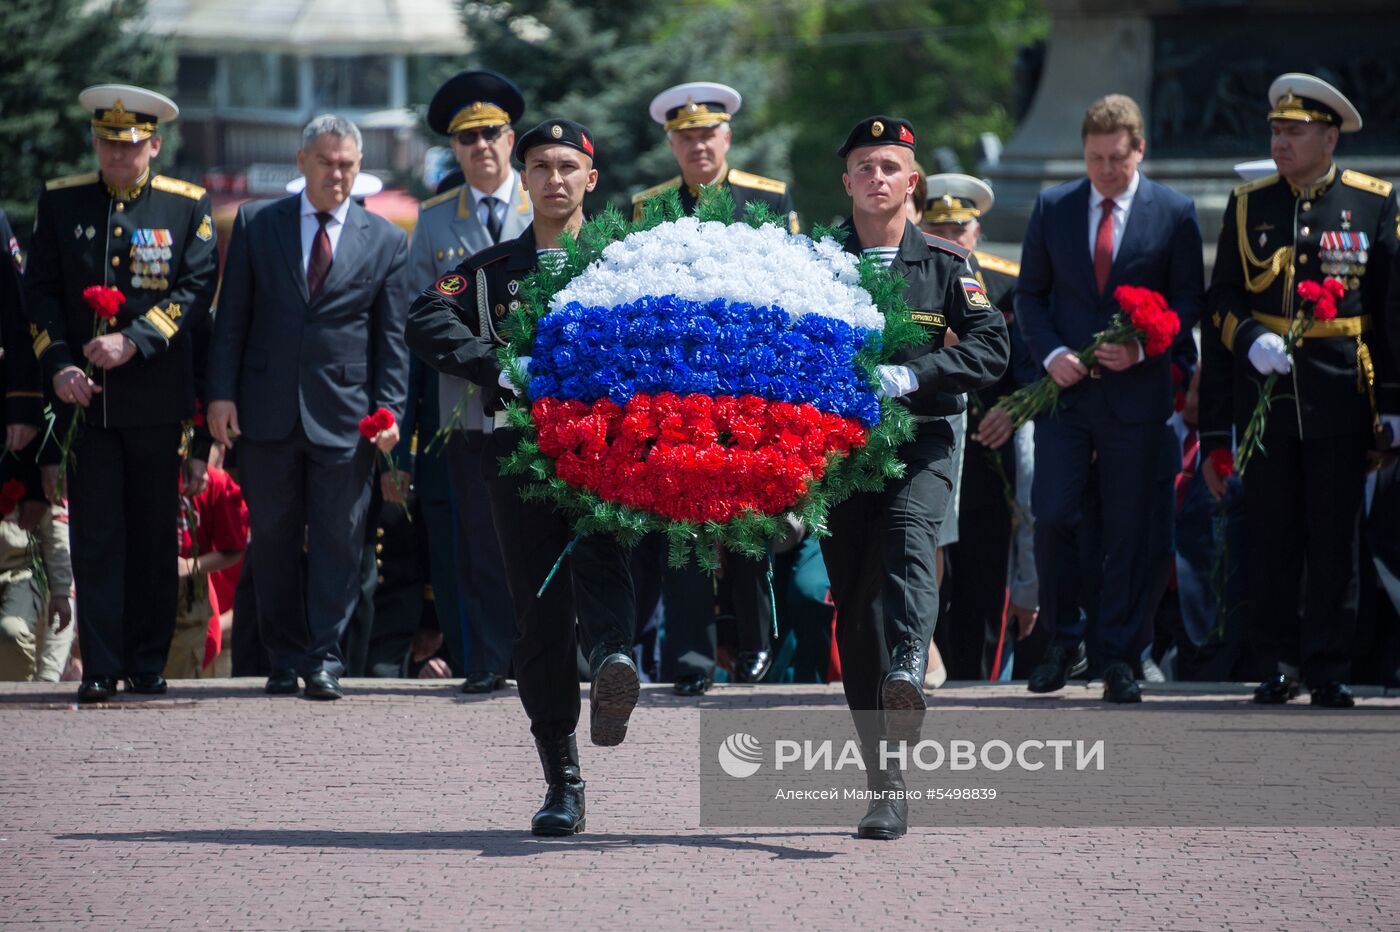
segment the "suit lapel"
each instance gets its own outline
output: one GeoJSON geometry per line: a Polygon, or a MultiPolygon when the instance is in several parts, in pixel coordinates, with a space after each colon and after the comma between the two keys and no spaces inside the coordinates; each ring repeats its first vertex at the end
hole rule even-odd
{"type": "Polygon", "coordinates": [[[1143,242],[1154,221],[1152,214],[1153,193],[1151,184],[1145,177],[1141,177],[1137,191],[1134,195],[1122,238],[1110,272],[1107,294],[1111,295],[1123,265],[1131,256],[1141,251],[1143,242]]]}
{"type": "Polygon", "coordinates": [[[1086,177],[1080,184],[1079,189],[1063,201],[1065,209],[1069,211],[1068,224],[1072,254],[1078,257],[1078,262],[1081,266],[1081,279],[1090,282],[1090,288],[1097,293],[1092,254],[1089,237],[1090,182],[1086,177]]]}
{"type": "Polygon", "coordinates": [[[346,215],[343,229],[336,247],[331,268],[323,285],[319,297],[323,297],[341,288],[355,266],[367,240],[368,218],[365,210],[352,200],[346,215]]]}
{"type": "Polygon", "coordinates": [[[516,173],[514,190],[508,204],[502,227],[501,242],[518,237],[531,222],[533,217],[532,204],[528,193],[524,189],[518,173],[516,173]]]}
{"type": "Polygon", "coordinates": [[[470,185],[464,184],[458,196],[456,212],[452,224],[453,234],[467,250],[467,255],[471,255],[491,245],[489,234],[478,218],[477,201],[470,185]]]}
{"type": "Polygon", "coordinates": [[[303,263],[301,241],[300,195],[295,195],[283,199],[276,209],[281,210],[283,216],[279,222],[271,224],[279,241],[279,249],[288,265],[288,270],[299,291],[303,301],[309,303],[309,295],[303,263]]]}

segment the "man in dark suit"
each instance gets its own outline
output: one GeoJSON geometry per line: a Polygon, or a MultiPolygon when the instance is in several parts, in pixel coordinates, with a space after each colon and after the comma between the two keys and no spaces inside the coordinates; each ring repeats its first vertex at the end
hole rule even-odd
{"type": "Polygon", "coordinates": [[[1092,370],[1081,363],[1075,353],[1107,326],[1117,307],[1112,294],[1119,285],[1142,286],[1163,293],[1187,332],[1197,319],[1203,292],[1202,240],[1193,203],[1185,196],[1143,177],[1137,169],[1145,150],[1142,117],[1137,104],[1124,95],[1109,95],[1089,106],[1081,129],[1088,177],[1047,190],[1037,198],[1025,236],[1014,310],[1033,353],[1064,392],[1054,415],[1037,420],[1033,504],[1042,619],[1052,635],[1051,648],[1028,682],[1033,693],[1059,690],[1068,676],[1085,670],[1085,628],[1074,540],[1092,464],[1098,467],[1104,561],[1099,616],[1106,701],[1140,702],[1136,671],[1142,645],[1134,618],[1148,574],[1139,527],[1161,485],[1154,479],[1165,435],[1161,425],[1172,414],[1172,387],[1167,356],[1148,358],[1139,343],[1103,345],[1092,370]]]}
{"type": "Polygon", "coordinates": [[[343,695],[338,679],[345,669],[339,646],[356,604],[375,447],[389,452],[400,438],[397,425],[362,443],[359,420],[382,406],[401,418],[407,390],[408,360],[403,334],[407,305],[407,238],[399,228],[354,203],[349,196],[361,159],[361,133],[351,121],[325,114],[307,124],[297,162],[308,182],[302,194],[240,208],[229,247],[210,362],[208,422],[215,439],[229,446],[238,440],[242,482],[249,506],[262,638],[274,662],[268,693],[295,693],[299,674],[309,698],[336,699],[343,695]],[[304,541],[307,569],[301,570],[304,541]]]}

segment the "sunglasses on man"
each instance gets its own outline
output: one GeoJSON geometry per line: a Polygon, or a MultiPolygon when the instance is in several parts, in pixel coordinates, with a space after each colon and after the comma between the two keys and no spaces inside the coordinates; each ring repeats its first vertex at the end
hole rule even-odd
{"type": "Polygon", "coordinates": [[[455,139],[461,146],[471,146],[476,144],[479,139],[483,139],[488,142],[494,142],[506,127],[501,125],[497,125],[477,130],[465,130],[455,133],[455,139]]]}

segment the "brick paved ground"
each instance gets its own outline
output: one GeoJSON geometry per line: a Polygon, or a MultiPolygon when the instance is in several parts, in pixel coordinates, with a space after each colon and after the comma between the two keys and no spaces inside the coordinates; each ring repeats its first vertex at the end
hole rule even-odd
{"type": "MultiPolygon", "coordinates": [[[[900,843],[861,842],[848,830],[700,830],[695,762],[700,710],[662,688],[649,688],[621,748],[594,749],[580,732],[588,790],[588,833],[569,840],[533,840],[525,829],[541,794],[538,766],[514,691],[473,699],[418,682],[349,682],[351,697],[332,705],[263,696],[256,681],[205,681],[152,700],[125,699],[108,708],[70,709],[72,686],[0,685],[0,924],[95,928],[209,927],[246,929],[575,927],[866,927],[883,920],[935,928],[1308,929],[1398,927],[1400,829],[1225,830],[1101,829],[916,829],[900,843]]],[[[699,708],[838,704],[839,690],[816,687],[729,688],[712,691],[699,708]]],[[[1026,701],[1015,688],[963,687],[938,691],[940,704],[1007,707],[1026,701]]],[[[1149,696],[1201,712],[1243,703],[1238,689],[1149,696]]],[[[1072,689],[1059,702],[1089,704],[1095,694],[1072,689]]],[[[1363,705],[1395,711],[1400,700],[1368,698],[1363,705]]]]}

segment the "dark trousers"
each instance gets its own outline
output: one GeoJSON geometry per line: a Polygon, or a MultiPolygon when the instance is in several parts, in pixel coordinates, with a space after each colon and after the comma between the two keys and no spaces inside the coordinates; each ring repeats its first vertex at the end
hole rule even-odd
{"type": "Polygon", "coordinates": [[[70,512],[71,556],[76,589],[78,629],[86,676],[124,676],[161,673],[165,667],[174,631],[177,604],[179,424],[128,428],[104,428],[89,424],[80,428],[66,476],[70,512]]]}
{"type": "Polygon", "coordinates": [[[251,552],[252,544],[250,540],[245,550],[238,585],[234,595],[232,642],[232,675],[236,677],[253,676],[267,676],[271,671],[271,660],[262,643],[258,613],[257,593],[251,552]]]}
{"type": "MultiPolygon", "coordinates": [[[[580,713],[578,650],[580,633],[586,653],[600,646],[616,647],[629,654],[635,633],[635,599],[629,567],[630,553],[611,535],[590,535],[579,539],[541,594],[539,589],[575,534],[567,518],[548,503],[521,499],[522,480],[515,476],[488,476],[487,487],[515,612],[514,672],[534,737],[545,740],[574,733],[580,713]]],[[[497,431],[487,441],[488,468],[514,448],[519,435],[514,431],[497,431]]]]}
{"type": "MultiPolygon", "coordinates": [[[[495,473],[495,462],[483,463],[483,455],[506,456],[511,450],[485,437],[485,447],[500,452],[484,454],[482,435],[458,430],[451,433],[446,445],[455,533],[453,548],[457,571],[457,588],[460,616],[456,626],[462,630],[462,666],[468,671],[508,674],[515,629],[512,622],[514,615],[502,552],[494,524],[495,520],[483,474],[495,473]]],[[[444,637],[448,637],[453,624],[443,621],[444,637]]]]}
{"type": "MultiPolygon", "coordinates": [[[[692,561],[680,569],[666,566],[663,572],[663,596],[665,603],[665,629],[662,644],[663,671],[676,678],[697,674],[713,678],[717,655],[716,596],[715,577],[692,561]]],[[[735,620],[737,650],[744,652],[770,650],[773,621],[773,602],[767,575],[769,563],[767,558],[753,558],[727,550],[724,555],[724,571],[735,620]]]]}
{"type": "Polygon", "coordinates": [[[934,572],[939,529],[950,501],[952,432],[945,421],[920,424],[918,436],[900,448],[899,457],[907,469],[903,477],[889,480],[880,493],[858,493],[832,509],[828,519],[831,535],[822,541],[822,551],[837,612],[836,633],[846,699],[851,710],[877,710],[880,687],[889,669],[891,650],[904,640],[927,645],[932,635],[938,615],[938,589],[934,572]]]}
{"type": "Polygon", "coordinates": [[[994,451],[969,438],[963,462],[958,541],[945,549],[945,593],[948,603],[936,639],[951,680],[982,680],[988,678],[1002,631],[1012,528],[1012,514],[1006,495],[1013,493],[1014,457],[1011,444],[994,451]]]}
{"type": "Polygon", "coordinates": [[[1035,545],[1042,620],[1056,645],[1071,647],[1087,637],[1087,614],[1083,611],[1089,588],[1084,579],[1079,554],[1083,534],[1098,539],[1101,554],[1097,636],[1103,663],[1124,662],[1135,667],[1143,647],[1140,611],[1151,575],[1148,567],[1159,555],[1151,534],[1154,494],[1171,494],[1157,478],[1163,451],[1163,427],[1160,422],[1128,423],[1117,418],[1108,406],[1104,388],[1097,380],[1084,380],[1073,405],[1036,421],[1035,471],[1032,496],[1036,524],[1035,545]],[[1098,474],[1098,527],[1081,527],[1086,491],[1095,466],[1098,474]]]}
{"type": "Polygon", "coordinates": [[[244,493],[248,504],[262,641],[276,669],[293,669],[303,676],[322,670],[338,676],[346,671],[341,645],[360,596],[365,529],[370,498],[370,476],[375,450],[364,441],[345,451],[311,444],[298,424],[290,438],[272,442],[239,440],[239,451],[244,493]]]}
{"type": "Polygon", "coordinates": [[[1311,687],[1348,678],[1350,645],[1356,615],[1355,544],[1363,490],[1369,437],[1363,433],[1305,440],[1285,436],[1265,435],[1265,449],[1251,460],[1244,481],[1248,541],[1247,581],[1250,598],[1250,640],[1264,668],[1272,673],[1281,663],[1301,672],[1302,679],[1311,687]]]}

